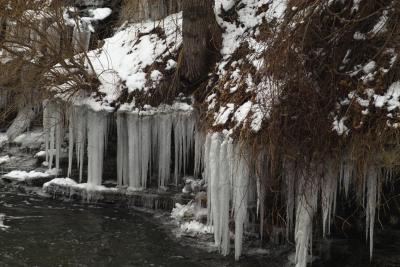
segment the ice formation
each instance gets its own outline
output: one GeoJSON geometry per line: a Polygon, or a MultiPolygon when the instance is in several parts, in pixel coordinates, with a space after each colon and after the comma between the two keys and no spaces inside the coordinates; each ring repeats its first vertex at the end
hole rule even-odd
{"type": "Polygon", "coordinates": [[[286,161],[284,165],[285,171],[285,177],[286,195],[287,193],[286,202],[286,232],[287,238],[289,237],[292,232],[293,228],[294,221],[295,201],[295,182],[296,180],[295,167],[293,163],[289,161],[286,161]]]}
{"type": "Polygon", "coordinates": [[[230,231],[229,227],[230,215],[230,209],[235,222],[235,258],[237,261],[242,253],[242,244],[244,228],[247,218],[247,204],[249,188],[249,178],[250,174],[248,164],[240,153],[240,149],[238,145],[233,144],[233,142],[230,138],[218,133],[208,134],[206,138],[204,159],[205,169],[205,176],[208,186],[208,212],[209,224],[213,225],[215,243],[219,248],[223,255],[228,255],[230,250],[230,231]]]}
{"type": "Polygon", "coordinates": [[[87,180],[88,184],[97,185],[101,185],[102,181],[103,165],[104,153],[107,145],[108,131],[108,114],[105,112],[96,112],[89,110],[87,120],[87,138],[88,142],[87,146],[88,162],[88,175],[87,180]]]}
{"type": "Polygon", "coordinates": [[[329,166],[328,162],[328,168],[325,173],[324,177],[322,179],[321,191],[322,219],[323,233],[323,237],[330,233],[331,218],[332,218],[335,211],[336,202],[337,188],[339,174],[338,174],[333,166],[329,166]]]}
{"type": "Polygon", "coordinates": [[[72,45],[75,51],[79,52],[83,52],[88,51],[90,42],[91,34],[92,30],[93,32],[93,27],[90,22],[91,21],[81,20],[79,22],[75,24],[73,32],[72,45]]]}
{"type": "Polygon", "coordinates": [[[87,132],[87,108],[83,106],[73,106],[70,108],[69,121],[69,157],[68,176],[71,176],[73,157],[73,150],[75,147],[76,159],[77,164],[79,171],[79,182],[82,182],[83,170],[83,165],[85,153],[87,132]]]}
{"type": "Polygon", "coordinates": [[[173,183],[177,185],[181,183],[181,178],[187,173],[190,160],[196,147],[199,149],[202,147],[201,139],[195,139],[195,119],[192,111],[164,111],[155,113],[147,113],[133,112],[129,113],[118,112],[117,117],[118,143],[118,184],[121,186],[127,186],[133,190],[139,190],[148,187],[147,183],[151,177],[152,172],[156,172],[158,179],[158,186],[162,188],[166,187],[168,183],[173,183]],[[173,181],[171,178],[171,168],[173,165],[173,181]]]}
{"type": "Polygon", "coordinates": [[[55,159],[55,168],[58,170],[60,167],[60,159],[61,147],[63,140],[63,136],[64,132],[63,129],[64,124],[62,108],[58,103],[50,101],[46,101],[43,105],[43,126],[45,133],[46,160],[50,169],[52,169],[54,157],[55,159]]]}
{"type": "Polygon", "coordinates": [[[366,184],[367,193],[366,214],[366,238],[370,240],[370,257],[372,260],[373,250],[373,241],[374,227],[376,210],[378,199],[378,188],[379,174],[376,168],[371,167],[368,171],[366,179],[367,179],[366,184]]]}
{"type": "Polygon", "coordinates": [[[296,267],[306,267],[309,253],[311,253],[312,244],[312,240],[313,218],[317,208],[318,200],[318,189],[317,185],[313,183],[312,179],[309,177],[305,177],[305,174],[301,174],[299,178],[297,187],[299,191],[297,198],[296,222],[295,227],[296,255],[295,259],[296,267]]]}
{"type": "MultiPolygon", "coordinates": [[[[234,171],[236,174],[233,179],[234,197],[233,201],[234,205],[235,227],[235,259],[238,260],[242,252],[244,225],[247,219],[247,206],[249,186],[249,168],[248,164],[244,158],[241,155],[240,158],[236,159],[238,162],[234,171]]],[[[238,153],[238,151],[235,152],[238,153]]]]}
{"type": "MultiPolygon", "coordinates": [[[[177,105],[155,110],[138,112],[137,110],[131,111],[122,110],[117,112],[115,117],[117,133],[117,180],[118,186],[124,186],[134,191],[143,189],[148,187],[153,174],[158,178],[157,184],[161,189],[172,183],[176,185],[182,183],[181,178],[189,172],[192,174],[194,164],[196,165],[197,173],[201,173],[204,138],[198,133],[195,126],[196,118],[192,109],[181,108],[184,105],[177,105]]],[[[93,110],[90,105],[83,104],[81,105],[73,105],[66,110],[69,120],[68,132],[69,150],[68,177],[72,175],[74,156],[74,149],[77,166],[79,170],[79,181],[82,182],[84,160],[87,150],[88,167],[87,180],[88,184],[101,185],[104,154],[107,146],[107,140],[110,122],[114,118],[110,113],[103,110],[93,110]]],[[[46,131],[46,152],[48,161],[52,163],[53,151],[60,151],[63,133],[62,125],[56,123],[61,117],[54,117],[49,114],[62,114],[60,104],[47,102],[44,117],[44,127],[46,131]]],[[[54,153],[59,156],[59,152],[54,153]]]]}
{"type": "MultiPolygon", "coordinates": [[[[265,194],[260,180],[251,184],[251,164],[246,161],[246,153],[225,133],[211,133],[204,135],[197,129],[196,120],[193,110],[176,110],[169,108],[149,111],[118,111],[115,117],[118,137],[117,154],[118,185],[133,190],[139,190],[149,187],[153,176],[157,178],[157,184],[161,189],[169,184],[180,184],[183,176],[192,171],[197,176],[203,175],[207,183],[207,199],[208,223],[213,231],[215,243],[222,255],[229,255],[231,247],[231,235],[230,222],[234,220],[235,226],[234,234],[235,256],[237,261],[242,253],[243,238],[248,215],[248,201],[257,199],[257,207],[261,222],[263,216],[264,208],[262,204],[265,194]]],[[[295,261],[297,267],[305,267],[309,256],[312,252],[312,238],[313,220],[320,204],[324,237],[330,233],[331,220],[335,213],[337,197],[340,188],[348,195],[354,171],[350,161],[345,161],[339,166],[329,161],[307,172],[299,170],[294,162],[284,161],[283,167],[286,196],[286,211],[287,239],[293,231],[296,244],[296,254],[295,261]]],[[[104,154],[106,149],[109,123],[112,116],[104,111],[94,111],[84,105],[75,105],[68,109],[69,121],[69,159],[68,174],[71,175],[73,152],[74,148],[81,180],[85,153],[87,149],[88,167],[88,181],[83,188],[88,190],[94,186],[100,186],[102,182],[102,169],[104,154]]],[[[380,185],[379,172],[372,167],[365,172],[364,183],[356,187],[359,199],[364,201],[366,212],[366,235],[370,242],[370,252],[372,256],[374,224],[377,204],[379,200],[380,185]]],[[[46,139],[47,157],[50,164],[53,157],[59,158],[63,129],[62,125],[63,115],[60,104],[49,102],[45,105],[44,124],[47,130],[46,139]]]]}
{"type": "Polygon", "coordinates": [[[117,184],[120,186],[128,186],[129,184],[128,168],[129,164],[129,148],[125,145],[129,143],[128,138],[127,119],[125,113],[117,113],[116,123],[117,125],[117,184]]]}
{"type": "Polygon", "coordinates": [[[203,157],[204,159],[204,149],[205,149],[204,145],[205,141],[205,137],[203,133],[201,131],[197,130],[196,131],[194,144],[195,142],[194,153],[194,177],[196,178],[201,176],[202,169],[204,166],[203,157]]]}

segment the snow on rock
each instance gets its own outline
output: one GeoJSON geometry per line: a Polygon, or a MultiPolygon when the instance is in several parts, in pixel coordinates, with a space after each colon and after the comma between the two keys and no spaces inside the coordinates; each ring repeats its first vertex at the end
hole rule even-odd
{"type": "Polygon", "coordinates": [[[36,153],[34,157],[37,158],[42,158],[46,157],[46,151],[40,151],[36,153]]]}
{"type": "Polygon", "coordinates": [[[54,179],[50,181],[45,183],[43,186],[43,188],[46,188],[52,185],[67,186],[73,186],[77,184],[75,181],[69,178],[54,178],[54,179]]]}
{"type": "Polygon", "coordinates": [[[83,199],[87,200],[89,202],[96,201],[102,197],[103,193],[113,193],[118,192],[119,188],[110,188],[100,185],[96,185],[92,183],[79,183],[69,178],[56,178],[48,182],[43,185],[43,190],[48,192],[51,191],[48,187],[65,187],[69,189],[70,194],[77,193],[81,195],[83,199]]]}
{"type": "Polygon", "coordinates": [[[7,142],[8,144],[8,136],[4,133],[0,133],[0,148],[3,147],[7,142]]]}
{"type": "Polygon", "coordinates": [[[162,78],[160,70],[154,70],[148,78],[146,68],[156,62],[161,62],[166,61],[166,68],[169,70],[175,67],[176,62],[169,58],[174,57],[182,42],[181,27],[182,29],[182,13],[167,16],[163,21],[150,21],[129,25],[121,29],[112,37],[106,40],[102,48],[98,50],[90,51],[88,55],[95,72],[98,76],[101,83],[99,92],[106,94],[102,101],[114,102],[120,95],[122,88],[127,88],[128,92],[138,91],[147,91],[156,86],[162,78]],[[150,79],[152,81],[151,86],[147,83],[150,79]]]}
{"type": "Polygon", "coordinates": [[[29,172],[25,171],[23,171],[15,170],[3,175],[2,178],[4,178],[15,181],[22,182],[28,179],[42,178],[46,178],[54,176],[58,173],[57,172],[55,169],[52,169],[45,172],[34,171],[34,170],[29,172]]]}
{"type": "Polygon", "coordinates": [[[0,159],[0,165],[10,162],[11,158],[7,155],[3,156],[1,156],[0,159]]]}
{"type": "Polygon", "coordinates": [[[34,130],[36,131],[28,132],[24,133],[18,136],[14,139],[14,143],[18,144],[19,145],[24,148],[37,148],[41,146],[44,142],[44,134],[42,130],[34,130]]]}
{"type": "Polygon", "coordinates": [[[213,234],[213,227],[205,224],[199,221],[203,219],[206,214],[206,209],[201,207],[201,202],[191,201],[184,205],[176,203],[171,213],[171,218],[173,218],[179,227],[179,232],[182,234],[187,234],[191,236],[201,234],[213,234]]]}
{"type": "Polygon", "coordinates": [[[221,125],[225,124],[228,120],[231,114],[233,113],[235,105],[231,103],[230,103],[225,106],[226,107],[221,107],[219,111],[215,116],[215,121],[214,125],[221,125]]]}
{"type": "Polygon", "coordinates": [[[237,109],[234,115],[235,119],[238,123],[239,124],[243,122],[247,116],[250,111],[252,107],[252,102],[250,101],[248,101],[245,103],[237,109]]]}
{"type": "Polygon", "coordinates": [[[193,221],[183,223],[180,227],[181,231],[185,232],[183,233],[198,234],[208,234],[212,233],[213,230],[212,227],[199,222],[194,220],[191,220],[193,221]]]}
{"type": "Polygon", "coordinates": [[[333,125],[333,130],[337,132],[339,136],[340,135],[344,135],[348,134],[349,130],[346,126],[345,123],[345,121],[348,119],[345,117],[338,120],[339,119],[334,120],[333,125]]]}
{"type": "Polygon", "coordinates": [[[187,214],[188,212],[192,213],[194,209],[194,204],[192,201],[190,204],[184,205],[177,203],[175,205],[175,209],[174,207],[171,213],[171,217],[177,220],[182,220],[186,217],[193,215],[191,214],[187,214]]]}
{"type": "Polygon", "coordinates": [[[91,15],[91,17],[84,17],[92,20],[103,20],[110,16],[112,12],[112,9],[105,7],[104,8],[100,8],[90,9],[88,11],[89,15],[91,15]]]}

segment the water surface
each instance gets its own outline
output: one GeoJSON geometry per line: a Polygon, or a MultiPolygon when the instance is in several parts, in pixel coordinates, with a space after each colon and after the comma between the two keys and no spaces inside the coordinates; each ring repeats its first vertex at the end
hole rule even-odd
{"type": "Polygon", "coordinates": [[[30,194],[20,193],[15,190],[6,189],[0,185],[0,266],[178,266],[186,267],[205,266],[262,266],[259,259],[246,259],[240,263],[234,263],[231,258],[224,258],[215,253],[208,252],[183,243],[167,234],[164,228],[153,222],[151,216],[140,212],[123,210],[108,205],[90,205],[82,203],[58,201],[30,194]]]}
{"type": "MultiPolygon", "coordinates": [[[[194,267],[198,266],[215,267],[225,266],[256,267],[260,266],[277,267],[288,266],[287,253],[277,254],[261,257],[245,257],[239,262],[234,262],[233,256],[225,257],[220,256],[215,252],[209,252],[189,244],[196,244],[197,240],[183,239],[177,239],[150,215],[137,211],[117,208],[110,205],[88,204],[71,201],[59,201],[44,197],[37,194],[21,192],[15,188],[5,187],[0,184],[0,266],[80,266],[155,266],[194,267]]],[[[326,242],[315,242],[314,253],[320,257],[311,265],[315,267],[394,266],[400,267],[400,231],[392,230],[378,231],[375,238],[374,262],[370,263],[368,253],[368,243],[358,240],[336,239],[326,242]]]]}

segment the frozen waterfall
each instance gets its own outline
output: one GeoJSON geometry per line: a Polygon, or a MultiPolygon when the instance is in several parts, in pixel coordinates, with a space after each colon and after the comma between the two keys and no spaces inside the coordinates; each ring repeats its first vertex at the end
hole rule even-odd
{"type": "MultiPolygon", "coordinates": [[[[185,174],[201,173],[204,138],[196,132],[196,119],[192,110],[187,111],[171,110],[150,113],[128,112],[117,112],[115,116],[117,135],[117,184],[133,191],[141,190],[149,187],[153,177],[157,177],[157,187],[164,188],[170,184],[178,185],[185,174]],[[196,166],[196,172],[192,169],[196,166]]],[[[86,150],[88,163],[87,183],[100,186],[102,182],[103,161],[107,145],[107,140],[112,114],[104,111],[94,111],[84,105],[74,105],[67,109],[69,121],[69,152],[68,177],[72,172],[75,151],[76,164],[79,170],[79,179],[81,183],[86,150]]],[[[55,113],[55,109],[62,110],[55,104],[49,104],[46,113],[44,123],[48,137],[46,143],[46,149],[50,155],[53,147],[61,147],[61,134],[63,128],[51,127],[56,124],[52,116],[46,115],[55,113]]]]}
{"type": "Polygon", "coordinates": [[[192,111],[187,112],[179,111],[171,111],[152,114],[129,113],[117,112],[118,147],[118,184],[121,186],[127,186],[132,190],[140,190],[148,187],[148,183],[154,173],[157,177],[157,183],[160,188],[164,188],[170,183],[177,185],[181,182],[181,177],[188,173],[189,164],[194,152],[195,142],[197,147],[202,147],[201,139],[195,138],[195,119],[192,111]],[[172,178],[172,169],[173,171],[173,181],[172,178]]]}
{"type": "Polygon", "coordinates": [[[108,114],[105,112],[97,112],[89,110],[87,118],[87,138],[88,142],[87,146],[88,164],[88,175],[87,180],[88,184],[97,185],[101,185],[102,181],[103,165],[104,153],[107,145],[108,131],[108,114]]]}
{"type": "MultiPolygon", "coordinates": [[[[176,186],[182,184],[182,177],[188,174],[204,178],[207,185],[207,198],[208,224],[212,226],[215,244],[223,255],[228,255],[231,250],[231,243],[234,243],[235,259],[238,260],[243,252],[243,238],[250,216],[248,204],[257,201],[257,215],[263,231],[265,208],[270,206],[264,202],[269,196],[268,187],[260,177],[254,177],[256,167],[264,174],[268,174],[267,153],[260,155],[260,162],[248,162],[249,152],[224,133],[211,133],[205,134],[198,130],[197,119],[193,110],[160,109],[156,111],[137,112],[118,111],[114,114],[103,111],[94,111],[84,105],[74,105],[64,111],[61,103],[47,101],[44,105],[43,122],[45,131],[46,159],[51,169],[55,161],[55,168],[60,168],[60,155],[64,137],[64,116],[68,115],[69,156],[68,176],[71,176],[74,160],[79,171],[79,179],[82,183],[84,164],[87,158],[87,183],[91,185],[102,185],[103,163],[107,147],[108,134],[113,120],[116,119],[117,141],[117,185],[132,191],[142,190],[152,186],[163,189],[170,185],[176,186]],[[230,239],[234,231],[234,240],[230,239]],[[236,226],[231,229],[232,222],[236,226]]],[[[310,164],[310,168],[303,168],[296,162],[286,159],[282,163],[282,189],[286,194],[283,212],[283,218],[286,211],[286,238],[291,240],[293,233],[296,246],[295,267],[305,267],[312,252],[313,222],[321,222],[323,238],[328,236],[335,215],[338,196],[342,192],[346,198],[351,191],[357,193],[357,200],[365,207],[366,221],[366,236],[370,243],[370,253],[372,257],[375,216],[380,194],[381,184],[391,173],[382,170],[375,166],[370,166],[360,174],[350,160],[325,160],[323,164],[310,164]]]]}

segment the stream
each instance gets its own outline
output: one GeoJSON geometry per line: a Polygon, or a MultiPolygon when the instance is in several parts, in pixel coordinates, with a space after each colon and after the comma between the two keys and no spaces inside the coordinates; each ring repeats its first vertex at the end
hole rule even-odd
{"type": "MultiPolygon", "coordinates": [[[[100,204],[89,204],[71,201],[58,201],[41,195],[38,188],[35,193],[26,193],[9,186],[5,187],[0,184],[0,266],[105,266],[163,266],[186,267],[205,266],[209,267],[226,266],[252,267],[263,266],[288,266],[287,255],[264,257],[257,256],[245,257],[239,262],[234,262],[233,257],[222,257],[215,252],[211,252],[189,245],[187,241],[175,238],[166,227],[161,225],[149,214],[133,210],[120,209],[110,205],[100,204]]],[[[311,265],[316,267],[385,266],[400,266],[400,231],[382,231],[377,235],[374,253],[374,263],[370,264],[367,245],[361,241],[347,240],[332,240],[322,245],[318,253],[320,257],[311,265]]]]}

